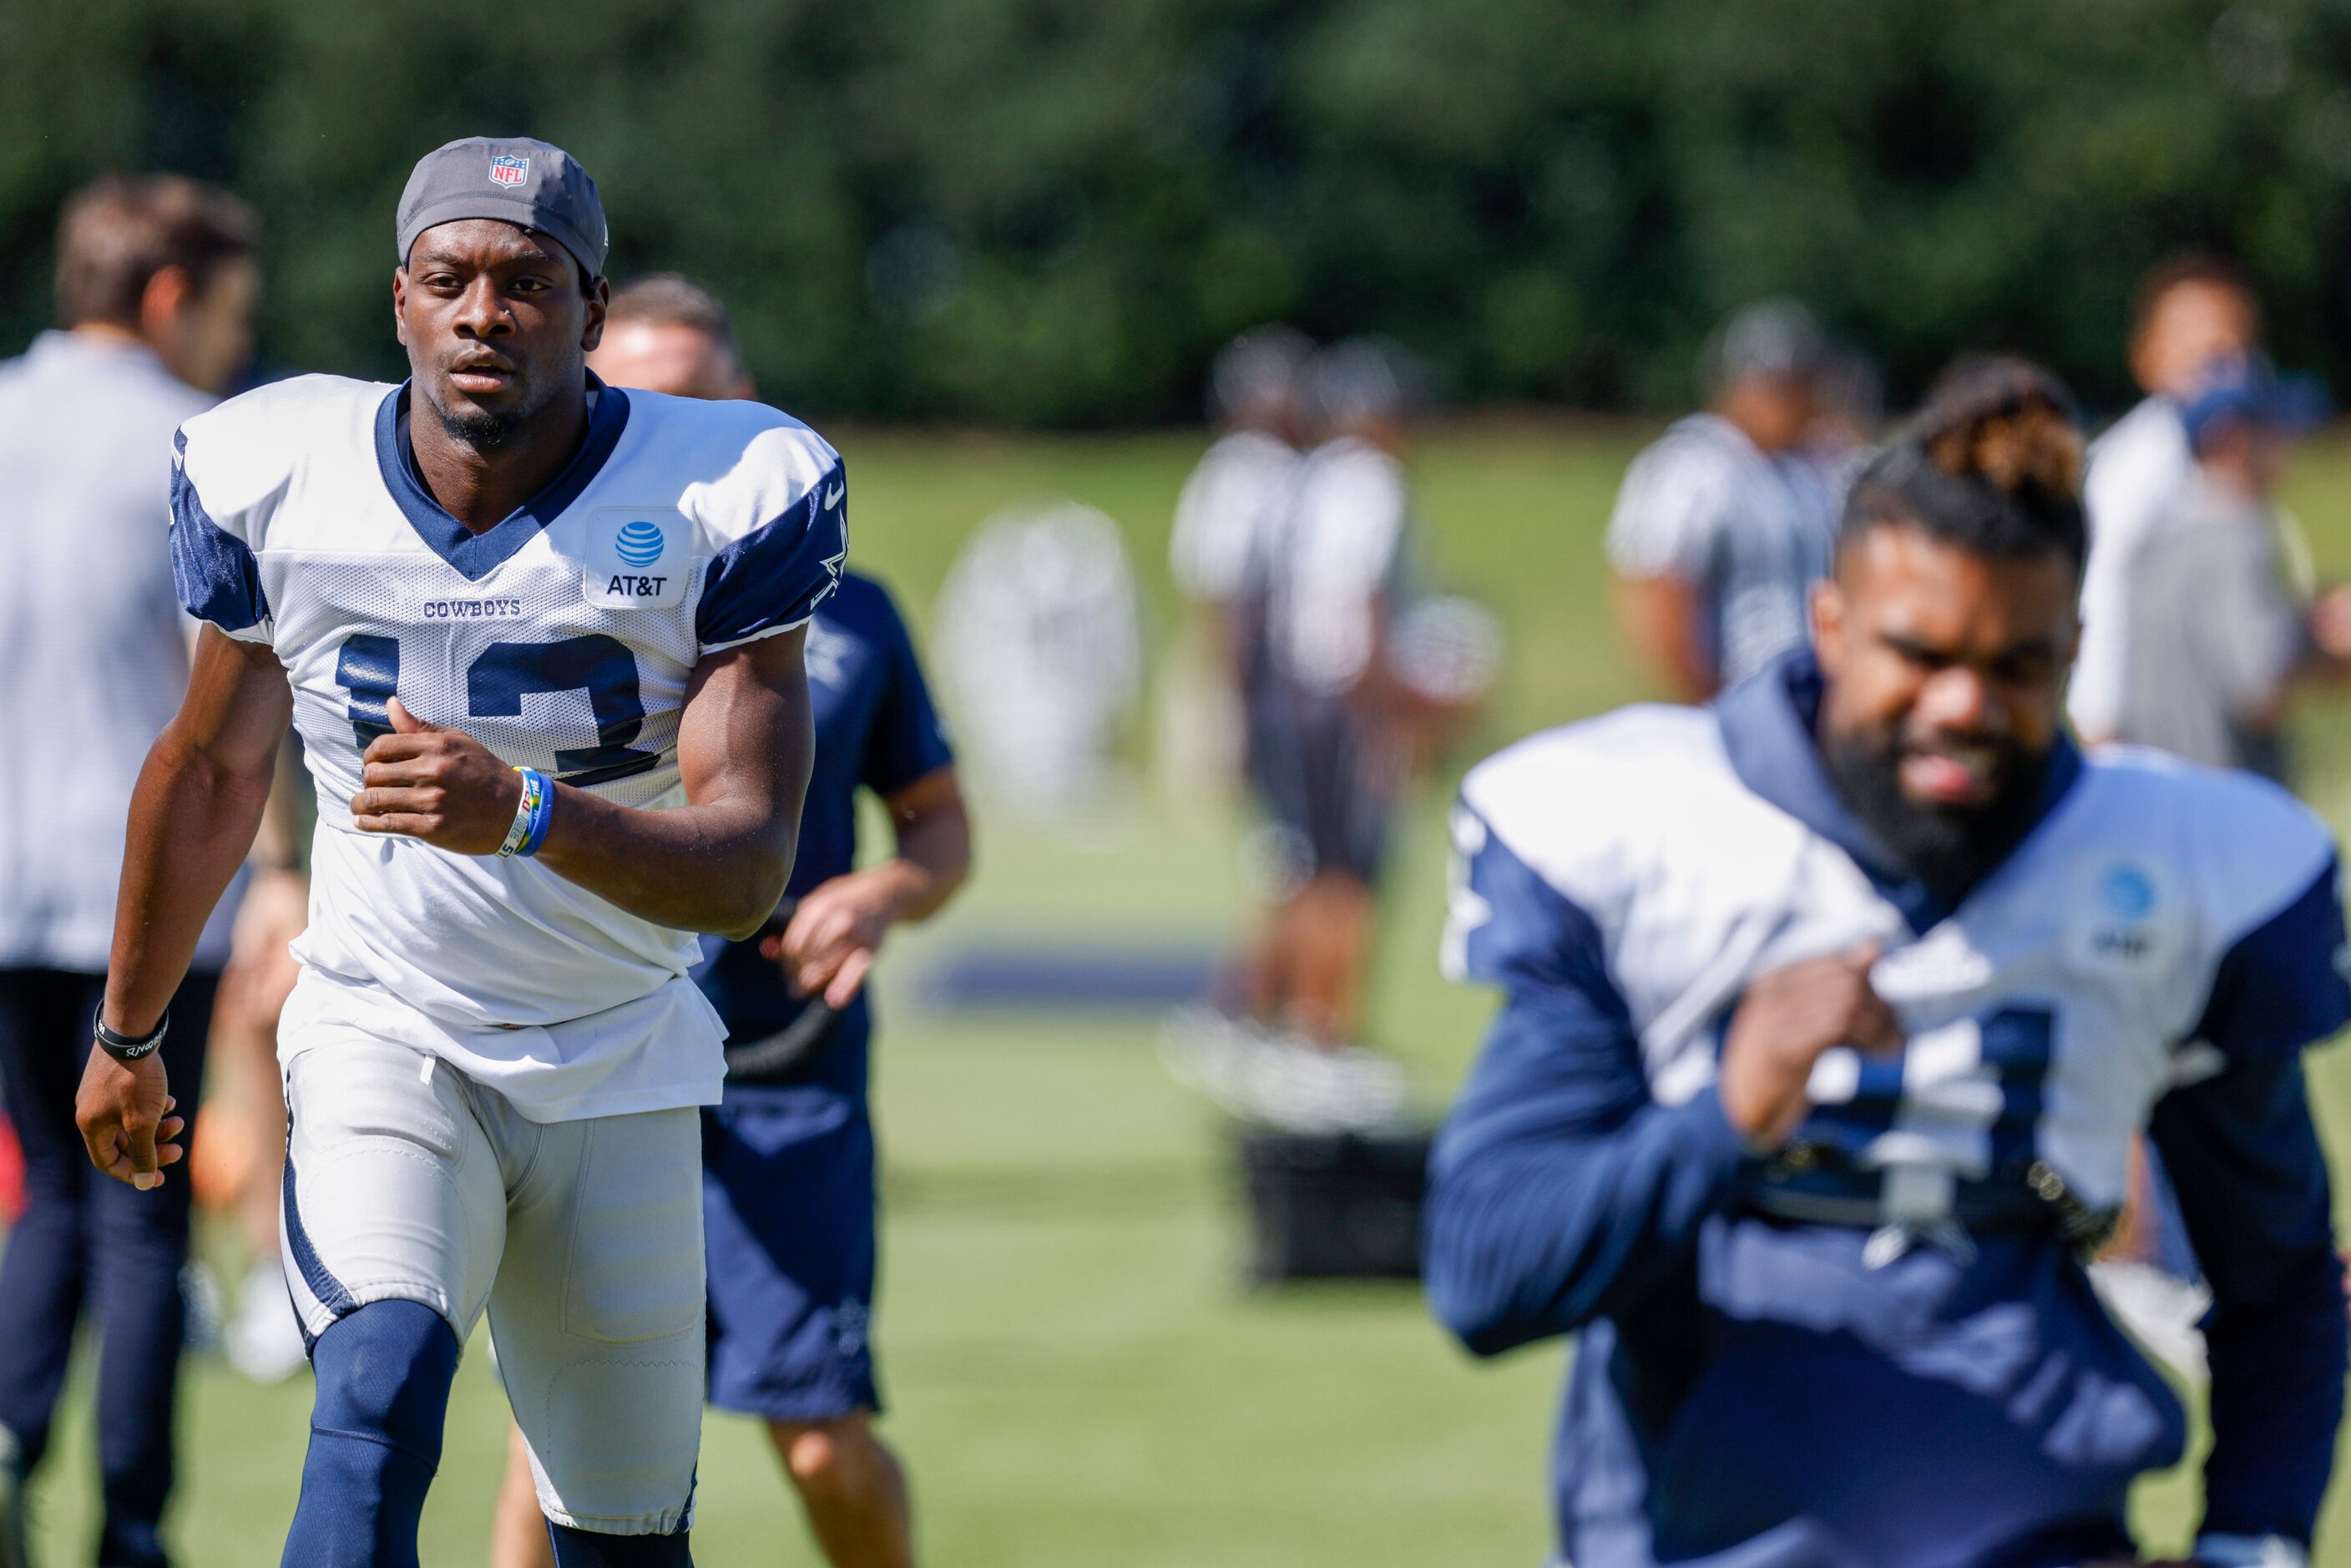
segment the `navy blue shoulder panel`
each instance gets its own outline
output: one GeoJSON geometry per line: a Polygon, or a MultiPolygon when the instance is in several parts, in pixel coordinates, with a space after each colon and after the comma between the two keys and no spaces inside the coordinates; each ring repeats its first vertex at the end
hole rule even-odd
{"type": "Polygon", "coordinates": [[[1465,803],[1460,809],[1474,821],[1484,840],[1475,852],[1462,855],[1461,884],[1455,892],[1456,923],[1464,928],[1460,962],[1465,977],[1510,988],[1570,992],[1585,998],[1595,1016],[1626,1025],[1630,1008],[1608,970],[1602,934],[1590,914],[1530,866],[1465,803]]]}
{"type": "Polygon", "coordinates": [[[2332,1036],[2351,1020],[2351,985],[2340,968],[2346,950],[2346,925],[2339,893],[2340,863],[2332,856],[2315,879],[2280,912],[2238,941],[2221,959],[2206,1008],[2194,1037],[2215,1046],[2234,1061],[2285,1053],[2332,1036]]]}
{"type": "MultiPolygon", "coordinates": [[[[172,521],[169,539],[175,587],[180,601],[190,613],[235,633],[266,621],[270,613],[255,554],[246,541],[224,531],[209,516],[182,461],[174,461],[171,492],[172,521]]],[[[184,458],[185,434],[174,433],[174,453],[184,458]]]]}
{"type": "Polygon", "coordinates": [[[777,517],[726,547],[708,562],[696,611],[696,637],[704,649],[740,643],[768,630],[804,622],[838,585],[846,552],[845,465],[838,459],[801,498],[777,517]]]}

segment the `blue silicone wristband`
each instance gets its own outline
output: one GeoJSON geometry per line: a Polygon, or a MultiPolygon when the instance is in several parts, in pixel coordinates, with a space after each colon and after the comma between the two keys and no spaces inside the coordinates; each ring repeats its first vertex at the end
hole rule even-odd
{"type": "Polygon", "coordinates": [[[538,795],[531,809],[530,821],[524,839],[514,852],[518,858],[529,858],[536,855],[545,842],[550,827],[555,791],[553,778],[536,769],[524,769],[538,784],[538,795]]]}

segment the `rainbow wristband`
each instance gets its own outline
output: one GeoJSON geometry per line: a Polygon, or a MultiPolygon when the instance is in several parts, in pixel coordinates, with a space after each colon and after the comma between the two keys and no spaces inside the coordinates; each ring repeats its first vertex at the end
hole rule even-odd
{"type": "Polygon", "coordinates": [[[496,853],[502,858],[528,858],[535,855],[544,844],[550,825],[554,795],[554,780],[538,769],[518,766],[514,768],[522,778],[522,792],[514,822],[496,853]]]}

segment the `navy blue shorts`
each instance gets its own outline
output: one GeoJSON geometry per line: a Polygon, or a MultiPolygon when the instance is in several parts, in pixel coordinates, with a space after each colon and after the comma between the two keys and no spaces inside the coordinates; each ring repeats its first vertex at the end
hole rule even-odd
{"type": "Polygon", "coordinates": [[[1311,693],[1274,681],[1251,696],[1249,771],[1262,807],[1281,831],[1302,874],[1339,873],[1375,884],[1384,868],[1399,798],[1403,759],[1397,737],[1390,728],[1355,712],[1346,700],[1311,693]]]}
{"type": "Polygon", "coordinates": [[[703,1111],[704,1204],[708,1287],[708,1398],[715,1406],[779,1421],[820,1421],[880,1408],[869,1330],[876,1266],[875,1158],[870,1122],[862,1101],[822,1087],[729,1090],[722,1105],[703,1111]]]}

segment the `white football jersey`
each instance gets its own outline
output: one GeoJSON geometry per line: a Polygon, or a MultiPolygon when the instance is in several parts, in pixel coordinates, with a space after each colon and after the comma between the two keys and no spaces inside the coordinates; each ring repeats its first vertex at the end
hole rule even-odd
{"type": "Polygon", "coordinates": [[[1220,437],[1201,458],[1179,494],[1170,540],[1170,568],[1178,589],[1190,600],[1222,604],[1233,603],[1246,590],[1251,563],[1265,538],[1280,526],[1301,456],[1289,443],[1261,431],[1238,430],[1220,437]]]}
{"type": "Polygon", "coordinates": [[[700,956],[695,936],[636,917],[529,860],[455,854],[408,838],[359,833],[349,813],[367,743],[385,730],[392,695],[422,721],[465,730],[510,764],[533,766],[624,807],[659,809],[683,804],[675,743],[688,681],[704,654],[799,626],[837,582],[845,554],[845,484],[841,458],[809,428],[767,406],[594,388],[590,433],[575,459],[544,491],[484,535],[470,534],[423,489],[406,447],[406,388],[312,375],[256,390],[185,423],[176,439],[172,554],[183,603],[235,638],[269,644],[289,674],[298,729],[319,799],[309,929],[297,946],[315,997],[339,991],[338,1017],[383,1002],[384,1030],[452,1059],[542,1121],[716,1100],[723,1034],[683,977],[700,956]]]}
{"type": "Polygon", "coordinates": [[[1755,1201],[1785,1218],[1844,1224],[1940,1224],[1970,1183],[2017,1193],[2034,1162],[2055,1170],[2074,1199],[2101,1211],[2123,1201],[2131,1138],[2170,1087],[2222,1070],[2230,1053],[2260,1050],[2303,1013],[2339,1019],[2341,928],[2332,836],[2304,807],[2266,781],[2121,749],[2081,761],[2062,753],[2063,792],[2011,856],[1953,908],[1903,907],[1822,825],[1842,808],[1788,806],[1829,794],[1811,738],[1772,672],[1705,709],[1640,706],[1536,737],[1486,761],[1466,779],[1454,834],[1461,861],[1446,941],[1453,976],[1517,984],[1596,937],[1608,988],[1636,1036],[1652,1098],[1678,1105],[1714,1082],[1726,1020],[1752,978],[1790,963],[1876,940],[1886,947],[1871,977],[1907,1030],[1907,1046],[1890,1059],[1833,1048],[1816,1062],[1801,1159],[1776,1162],[1755,1201]],[[2281,974],[2330,994],[2308,998],[2270,993],[2281,974]],[[2277,952],[2316,942],[2326,946],[2289,966],[2277,952]]]}

